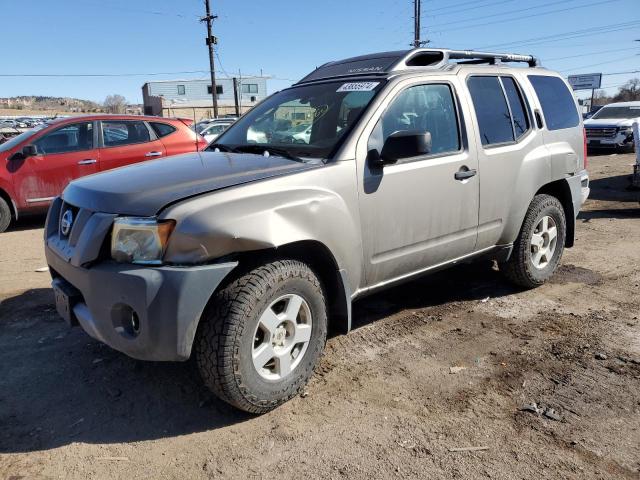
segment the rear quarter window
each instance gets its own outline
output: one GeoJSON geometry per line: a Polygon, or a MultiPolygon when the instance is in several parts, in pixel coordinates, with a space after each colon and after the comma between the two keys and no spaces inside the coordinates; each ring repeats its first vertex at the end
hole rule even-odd
{"type": "Polygon", "coordinates": [[[166,136],[176,131],[176,128],[168,124],[159,122],[150,122],[151,127],[159,138],[166,136]]]}
{"type": "Polygon", "coordinates": [[[579,118],[573,95],[565,84],[560,78],[550,76],[530,75],[528,77],[534,89],[542,107],[544,119],[548,130],[558,130],[579,126],[579,118]]]}

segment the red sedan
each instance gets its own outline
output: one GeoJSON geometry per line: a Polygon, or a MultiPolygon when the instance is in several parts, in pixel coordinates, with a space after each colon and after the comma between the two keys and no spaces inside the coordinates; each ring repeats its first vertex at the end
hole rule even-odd
{"type": "Polygon", "coordinates": [[[57,119],[34,128],[0,145],[0,233],[21,214],[45,212],[53,198],[61,193],[69,182],[79,177],[139,162],[203,149],[208,143],[190,128],[191,120],[125,115],[93,115],[87,116],[57,119]]]}

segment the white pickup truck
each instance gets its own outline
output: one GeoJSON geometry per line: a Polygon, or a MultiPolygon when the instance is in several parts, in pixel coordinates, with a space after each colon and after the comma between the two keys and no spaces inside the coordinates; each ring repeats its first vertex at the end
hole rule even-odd
{"type": "Polygon", "coordinates": [[[633,134],[633,124],[640,116],[640,101],[626,102],[614,103],[607,105],[601,109],[592,117],[584,122],[587,140],[589,148],[614,148],[621,151],[633,151],[634,147],[633,134]]]}

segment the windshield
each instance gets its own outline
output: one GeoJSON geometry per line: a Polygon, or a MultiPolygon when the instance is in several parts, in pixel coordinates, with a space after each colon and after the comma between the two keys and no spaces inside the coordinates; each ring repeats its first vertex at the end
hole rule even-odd
{"type": "Polygon", "coordinates": [[[640,117],[640,106],[613,106],[609,107],[603,107],[595,114],[590,118],[597,119],[630,119],[640,117]]]}
{"type": "Polygon", "coordinates": [[[257,151],[264,147],[265,151],[273,150],[286,151],[289,155],[297,157],[328,158],[348,130],[357,120],[376,94],[383,87],[383,80],[372,81],[348,82],[344,81],[294,87],[275,94],[256,106],[219,137],[218,141],[210,146],[210,150],[222,147],[237,151],[248,150],[257,151]]]}
{"type": "Polygon", "coordinates": [[[34,135],[41,130],[48,126],[48,124],[41,124],[12,138],[6,142],[0,145],[0,152],[5,152],[13,148],[22,142],[26,140],[34,135]]]}

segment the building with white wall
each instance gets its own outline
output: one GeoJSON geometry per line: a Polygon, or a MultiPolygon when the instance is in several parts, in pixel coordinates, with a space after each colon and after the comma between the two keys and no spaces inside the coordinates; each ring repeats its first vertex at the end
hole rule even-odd
{"type": "MultiPolygon", "coordinates": [[[[173,110],[180,109],[206,109],[212,107],[211,80],[207,79],[201,79],[154,81],[145,83],[142,88],[145,115],[156,115],[165,116],[173,110]]],[[[237,77],[239,104],[243,113],[267,96],[267,77],[237,77]]],[[[232,113],[235,109],[235,102],[233,78],[216,78],[216,87],[218,104],[222,114],[232,113]]]]}

